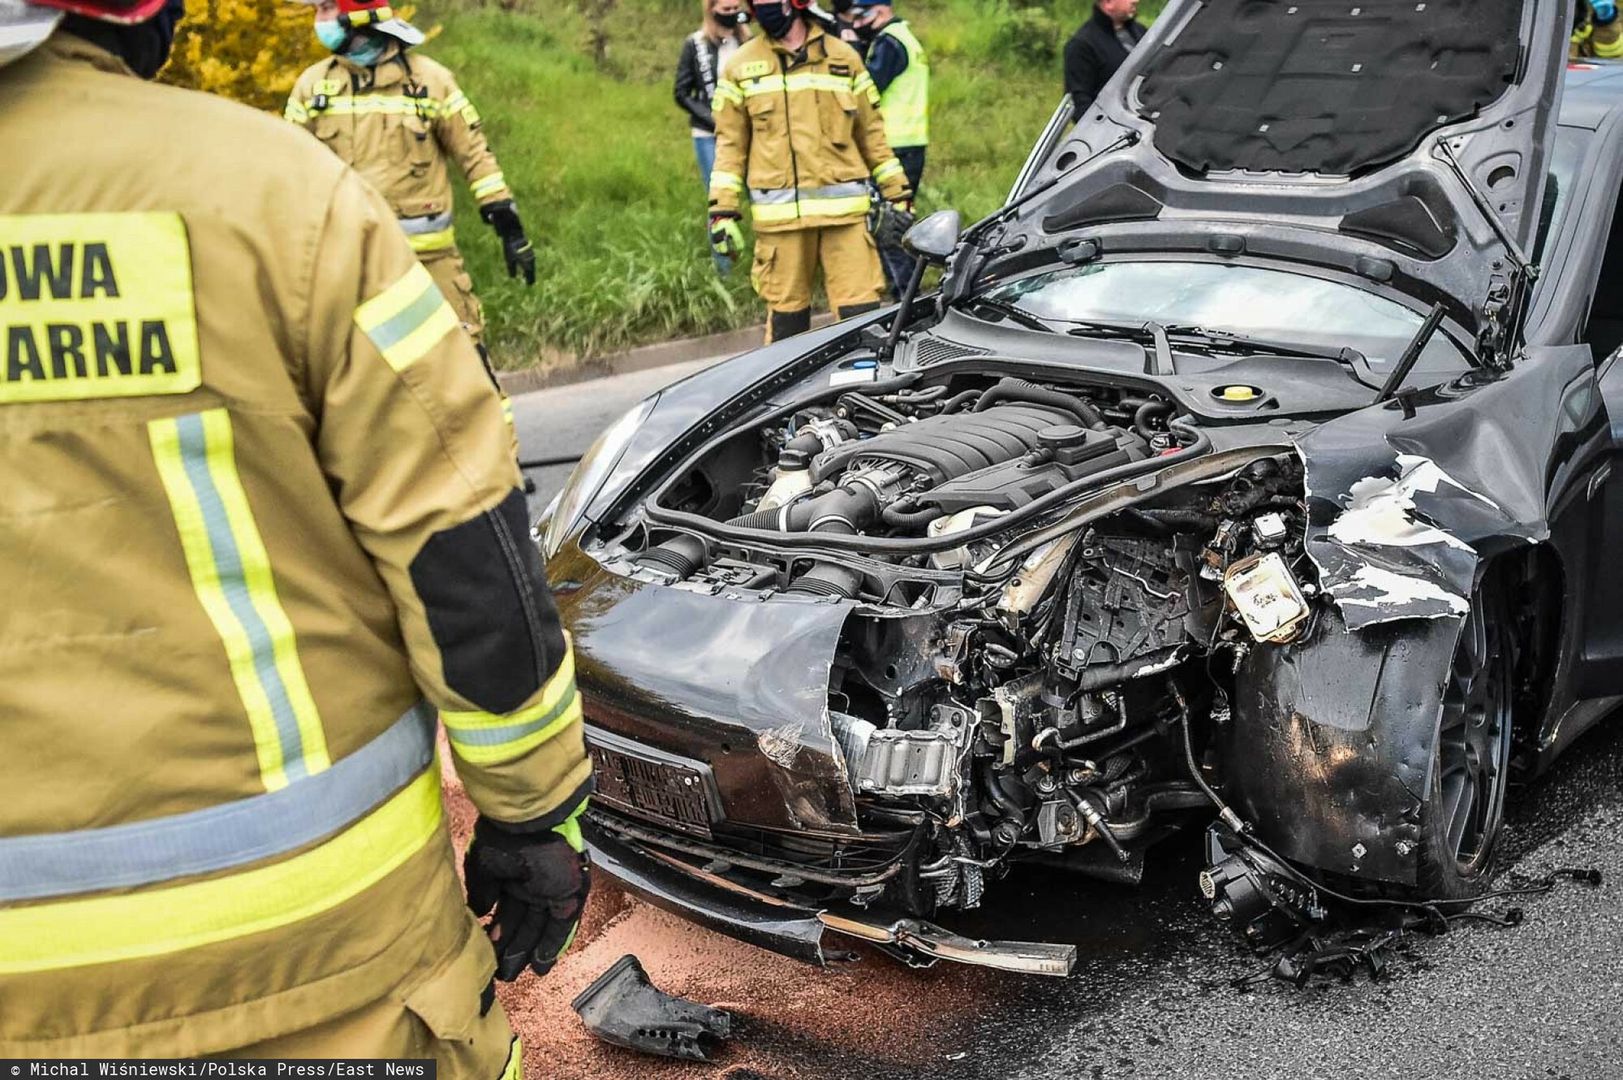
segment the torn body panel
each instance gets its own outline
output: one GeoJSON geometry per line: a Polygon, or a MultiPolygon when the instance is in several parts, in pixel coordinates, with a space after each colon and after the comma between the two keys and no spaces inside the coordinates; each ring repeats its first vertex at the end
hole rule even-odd
{"type": "Polygon", "coordinates": [[[1320,588],[1332,599],[1351,631],[1405,619],[1458,617],[1465,612],[1481,556],[1520,543],[1543,543],[1551,537],[1551,518],[1572,478],[1603,437],[1604,415],[1592,365],[1584,348],[1531,349],[1526,360],[1501,378],[1475,372],[1427,394],[1409,418],[1399,405],[1361,410],[1323,424],[1297,441],[1306,476],[1308,512],[1307,552],[1318,572],[1320,588]],[[1528,408],[1526,403],[1555,401],[1559,408],[1528,408]]]}

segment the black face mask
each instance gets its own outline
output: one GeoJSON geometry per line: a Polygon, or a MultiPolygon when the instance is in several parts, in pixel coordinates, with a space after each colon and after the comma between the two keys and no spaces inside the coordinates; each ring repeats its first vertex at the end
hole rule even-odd
{"type": "Polygon", "coordinates": [[[787,36],[801,16],[799,12],[786,12],[777,0],[768,0],[757,7],[755,17],[762,29],[769,37],[780,40],[787,36]]]}
{"type": "Polygon", "coordinates": [[[724,14],[712,13],[712,17],[719,26],[726,27],[741,27],[747,25],[751,20],[750,12],[746,9],[741,9],[735,12],[724,14]]]}
{"type": "Polygon", "coordinates": [[[176,27],[186,11],[184,0],[169,0],[159,12],[144,22],[131,26],[120,26],[82,16],[72,15],[65,20],[63,28],[115,54],[143,79],[153,78],[166,63],[172,48],[176,27]]]}
{"type": "Polygon", "coordinates": [[[878,36],[881,28],[871,23],[869,24],[854,24],[854,30],[858,38],[865,42],[870,42],[878,36]]]}

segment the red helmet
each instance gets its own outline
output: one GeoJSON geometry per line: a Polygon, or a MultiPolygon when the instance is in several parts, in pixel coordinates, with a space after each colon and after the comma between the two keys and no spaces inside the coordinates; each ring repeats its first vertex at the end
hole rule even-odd
{"type": "MultiPolygon", "coordinates": [[[[393,37],[409,47],[424,43],[425,37],[415,26],[398,16],[388,0],[336,0],[339,24],[350,30],[372,29],[393,37]]],[[[310,6],[317,6],[321,0],[294,0],[310,6]]]]}
{"type": "Polygon", "coordinates": [[[30,0],[36,6],[59,9],[67,12],[108,22],[128,25],[144,22],[155,15],[165,6],[166,0],[30,0]]]}

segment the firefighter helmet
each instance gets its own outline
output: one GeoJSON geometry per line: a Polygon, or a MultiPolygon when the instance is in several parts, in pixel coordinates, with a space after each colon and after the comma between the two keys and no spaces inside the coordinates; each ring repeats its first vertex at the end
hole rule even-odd
{"type": "MultiPolygon", "coordinates": [[[[351,31],[371,29],[394,38],[407,46],[415,46],[424,43],[425,35],[411,23],[397,16],[389,0],[336,0],[339,24],[351,31]]],[[[310,6],[317,6],[321,0],[297,0],[310,6]]]]}
{"type": "Polygon", "coordinates": [[[72,13],[118,24],[136,24],[151,18],[162,10],[167,0],[0,0],[0,67],[20,58],[41,44],[49,37],[65,14],[72,13]]]}

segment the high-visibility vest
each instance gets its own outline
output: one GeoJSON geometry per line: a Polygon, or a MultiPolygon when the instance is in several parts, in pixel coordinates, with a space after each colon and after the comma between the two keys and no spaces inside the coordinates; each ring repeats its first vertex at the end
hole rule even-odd
{"type": "Polygon", "coordinates": [[[924,49],[904,20],[894,19],[880,31],[880,37],[891,36],[905,48],[909,60],[908,67],[881,93],[881,109],[885,123],[887,139],[892,148],[928,145],[929,64],[924,49]]]}

